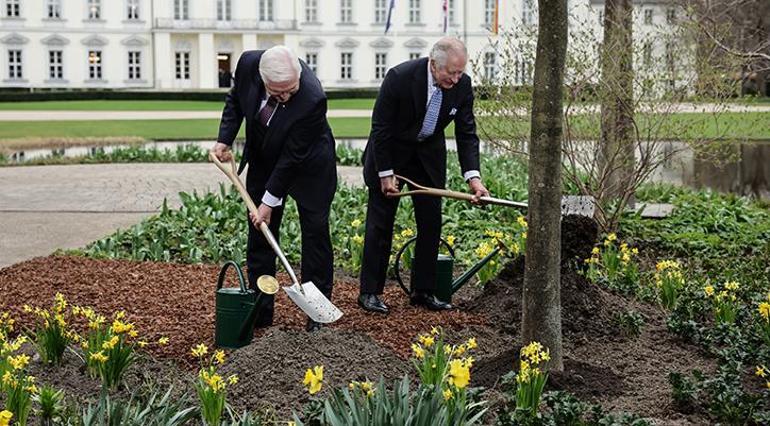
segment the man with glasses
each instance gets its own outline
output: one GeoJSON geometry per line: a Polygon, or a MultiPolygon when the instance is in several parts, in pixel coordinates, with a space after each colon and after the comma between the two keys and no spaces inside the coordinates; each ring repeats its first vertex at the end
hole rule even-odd
{"type": "MultiPolygon", "coordinates": [[[[253,200],[259,204],[256,216],[249,213],[249,231],[247,251],[248,274],[250,286],[257,291],[256,280],[261,274],[276,275],[276,256],[258,228],[260,223],[265,222],[278,239],[285,197],[290,195],[296,202],[300,220],[302,252],[301,271],[302,281],[312,281],[330,300],[333,283],[333,255],[328,223],[330,208],[337,184],[335,156],[335,142],[326,118],[327,100],[321,84],[312,71],[285,46],[276,46],[264,51],[248,51],[243,53],[237,64],[233,86],[226,97],[217,140],[211,151],[222,161],[230,161],[232,144],[245,118],[246,142],[238,173],[248,164],[246,187],[253,200]]],[[[274,300],[272,295],[262,295],[257,326],[272,326],[274,300]]],[[[315,332],[321,325],[308,318],[306,329],[315,332]]]]}
{"type": "MultiPolygon", "coordinates": [[[[389,70],[382,84],[373,110],[371,131],[364,155],[364,178],[369,190],[363,258],[360,279],[359,306],[367,311],[388,314],[389,308],[379,297],[383,292],[391,248],[394,222],[399,200],[388,195],[399,191],[403,184],[394,177],[395,173],[422,185],[443,188],[446,182],[446,145],[444,129],[454,121],[458,155],[463,175],[474,197],[472,202],[479,203],[479,197],[489,195],[481,180],[479,169],[479,140],[477,136],[473,111],[474,97],[469,76],[464,73],[468,55],[464,44],[456,38],[444,37],[433,46],[429,57],[407,61],[389,70]]],[[[447,310],[453,307],[435,297],[437,256],[441,229],[441,198],[422,195],[412,196],[417,230],[413,281],[410,303],[431,310],[447,310]]]]}

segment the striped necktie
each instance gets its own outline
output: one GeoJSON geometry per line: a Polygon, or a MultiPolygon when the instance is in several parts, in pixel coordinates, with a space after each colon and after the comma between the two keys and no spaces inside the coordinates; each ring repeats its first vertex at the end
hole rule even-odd
{"type": "Polygon", "coordinates": [[[267,101],[265,105],[259,112],[259,121],[263,126],[267,127],[270,119],[277,104],[276,98],[270,96],[267,101]]]}
{"type": "Polygon", "coordinates": [[[443,95],[441,88],[438,88],[434,93],[430,100],[420,132],[418,134],[417,139],[421,141],[432,135],[435,130],[439,113],[441,107],[443,95]]]}

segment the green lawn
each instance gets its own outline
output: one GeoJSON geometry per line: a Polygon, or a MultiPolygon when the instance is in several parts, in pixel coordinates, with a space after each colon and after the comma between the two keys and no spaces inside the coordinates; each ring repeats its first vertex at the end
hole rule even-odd
{"type": "MultiPolygon", "coordinates": [[[[0,147],[11,142],[15,146],[23,145],[23,138],[47,138],[126,137],[131,136],[159,140],[169,139],[184,140],[214,140],[217,135],[220,120],[212,119],[197,119],[195,120],[110,120],[94,122],[86,121],[52,121],[43,123],[36,121],[0,122],[0,147]]],[[[329,118],[330,124],[336,137],[341,138],[366,137],[369,131],[370,123],[370,118],[329,118]]],[[[239,136],[243,138],[243,125],[239,136]]]]}
{"type": "MultiPolygon", "coordinates": [[[[63,110],[86,111],[140,111],[144,110],[155,111],[221,111],[224,102],[186,101],[165,101],[157,100],[139,101],[127,100],[123,101],[109,100],[89,101],[55,101],[33,102],[0,102],[0,110],[63,110]]],[[[373,109],[374,99],[334,99],[329,101],[329,109],[373,109]]]]}
{"type": "MultiPolygon", "coordinates": [[[[24,146],[24,139],[38,139],[35,144],[39,144],[41,138],[72,138],[137,137],[156,140],[172,139],[179,140],[213,140],[216,136],[219,124],[218,119],[197,119],[195,120],[147,120],[81,121],[52,121],[43,123],[36,121],[0,122],[0,146],[24,146]]],[[[699,138],[715,139],[720,138],[743,138],[755,140],[770,140],[770,113],[728,113],[719,115],[718,119],[711,114],[681,114],[676,116],[671,130],[664,129],[657,132],[657,136],[662,139],[676,139],[699,138]]],[[[370,118],[328,118],[336,138],[367,138],[370,128],[370,118]]],[[[573,117],[572,129],[579,138],[598,138],[598,115],[573,117]]],[[[497,133],[505,134],[528,135],[530,120],[507,122],[500,118],[481,117],[480,121],[494,120],[499,126],[497,133]]],[[[653,116],[649,121],[639,121],[641,134],[645,134],[647,129],[659,125],[653,116]]],[[[450,138],[454,133],[451,125],[446,132],[450,138]]]]}

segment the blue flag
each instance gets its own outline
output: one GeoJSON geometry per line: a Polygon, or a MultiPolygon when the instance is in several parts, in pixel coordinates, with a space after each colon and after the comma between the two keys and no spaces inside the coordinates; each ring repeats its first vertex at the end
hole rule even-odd
{"type": "Polygon", "coordinates": [[[390,0],[389,8],[388,13],[387,20],[385,26],[385,33],[386,35],[388,31],[391,26],[391,20],[392,14],[395,4],[395,0],[390,0]]]}

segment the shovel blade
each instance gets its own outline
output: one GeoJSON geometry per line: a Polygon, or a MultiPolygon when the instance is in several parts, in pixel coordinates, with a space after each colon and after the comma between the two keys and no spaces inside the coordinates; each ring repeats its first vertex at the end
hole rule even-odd
{"type": "Polygon", "coordinates": [[[311,282],[307,282],[300,285],[296,284],[287,287],[283,287],[283,289],[292,301],[306,314],[314,321],[321,323],[331,323],[339,319],[344,314],[311,282]]]}

